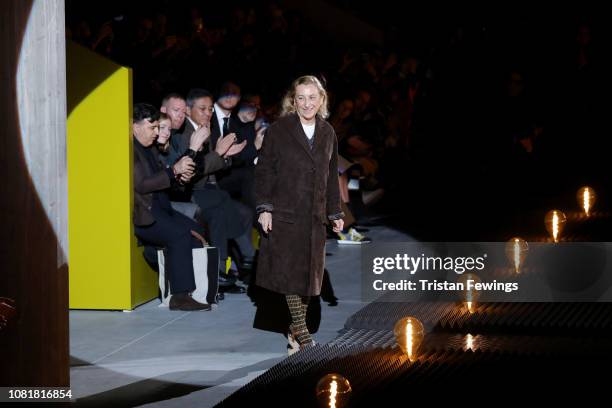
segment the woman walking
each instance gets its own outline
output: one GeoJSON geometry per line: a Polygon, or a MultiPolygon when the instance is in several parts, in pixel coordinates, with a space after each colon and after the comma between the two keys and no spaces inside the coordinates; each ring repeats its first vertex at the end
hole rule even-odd
{"type": "Polygon", "coordinates": [[[258,286],[285,295],[291,316],[288,332],[303,348],[314,344],[306,325],[305,318],[310,297],[320,295],[324,270],[326,223],[332,223],[334,232],[342,231],[343,225],[339,193],[337,139],[332,126],[325,121],[328,115],[328,101],[327,94],[320,81],[314,76],[304,76],[295,80],[283,100],[281,117],[267,130],[255,171],[255,185],[258,220],[264,233],[261,238],[256,280],[258,286]]]}

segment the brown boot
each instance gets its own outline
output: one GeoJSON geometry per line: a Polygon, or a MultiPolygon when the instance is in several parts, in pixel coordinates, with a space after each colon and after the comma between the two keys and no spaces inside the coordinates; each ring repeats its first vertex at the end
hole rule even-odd
{"type": "Polygon", "coordinates": [[[178,294],[173,294],[170,299],[169,308],[170,310],[193,311],[197,311],[202,310],[207,311],[211,310],[211,306],[208,304],[199,303],[188,294],[186,293],[180,293],[178,294]]]}

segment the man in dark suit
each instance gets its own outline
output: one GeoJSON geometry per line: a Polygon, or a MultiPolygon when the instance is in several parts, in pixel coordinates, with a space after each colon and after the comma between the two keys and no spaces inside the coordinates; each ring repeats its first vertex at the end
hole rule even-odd
{"type": "Polygon", "coordinates": [[[197,237],[205,233],[201,227],[190,219],[172,209],[167,193],[173,187],[178,185],[177,180],[188,182],[194,174],[194,161],[188,157],[183,157],[174,164],[164,168],[153,145],[157,137],[159,112],[155,107],[147,104],[136,104],[133,109],[134,179],[134,200],[133,219],[136,236],[146,244],[166,247],[166,266],[169,277],[172,296],[168,307],[172,310],[211,310],[211,305],[199,303],[191,297],[191,292],[196,289],[192,260],[192,247],[202,246],[197,237]]]}
{"type": "Polygon", "coordinates": [[[237,106],[241,99],[241,91],[239,86],[231,82],[226,82],[221,86],[218,97],[214,105],[214,112],[211,119],[211,145],[215,146],[219,138],[228,134],[235,134],[237,143],[247,142],[242,152],[233,157],[231,165],[226,167],[216,175],[219,186],[234,198],[241,201],[254,210],[255,206],[254,189],[254,165],[253,161],[256,155],[255,140],[255,134],[249,132],[249,126],[244,124],[238,116],[237,106]]]}
{"type": "MultiPolygon", "coordinates": [[[[231,82],[225,82],[220,88],[218,97],[214,104],[214,108],[212,116],[210,120],[211,124],[211,142],[212,146],[216,145],[218,139],[222,136],[232,133],[236,130],[236,118],[232,116],[233,111],[240,101],[241,97],[241,91],[239,86],[231,82]]],[[[242,140],[237,140],[238,142],[242,142],[242,140]]]]}
{"type": "Polygon", "coordinates": [[[211,135],[211,118],[213,114],[213,103],[212,96],[208,91],[201,89],[192,89],[187,95],[187,118],[182,135],[175,138],[176,152],[170,153],[179,157],[186,154],[193,156],[197,167],[197,171],[189,186],[192,190],[192,201],[196,203],[202,211],[202,216],[208,225],[212,245],[218,247],[221,260],[219,281],[222,287],[231,284],[233,280],[225,275],[225,262],[228,256],[228,239],[235,239],[242,256],[242,269],[248,269],[252,264],[255,251],[250,241],[250,235],[253,213],[250,209],[233,200],[226,191],[221,190],[217,184],[216,176],[220,170],[228,167],[235,156],[244,149],[246,142],[236,143],[236,135],[231,133],[219,138],[213,149],[208,139],[197,153],[187,147],[195,134],[204,131],[211,135]]]}

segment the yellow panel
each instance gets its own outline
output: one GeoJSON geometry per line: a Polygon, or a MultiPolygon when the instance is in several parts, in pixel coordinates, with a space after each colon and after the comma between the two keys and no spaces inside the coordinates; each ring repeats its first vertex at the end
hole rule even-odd
{"type": "Polygon", "coordinates": [[[132,238],[131,249],[132,263],[131,267],[132,287],[131,296],[132,308],[147,302],[158,296],[159,285],[158,284],[158,274],[149,267],[142,254],[143,247],[138,247],[137,248],[132,226],[131,234],[132,238]]]}
{"type": "Polygon", "coordinates": [[[132,213],[133,192],[132,181],[132,139],[130,125],[132,102],[131,69],[119,66],[81,46],[69,44],[67,48],[68,119],[67,124],[67,138],[70,268],[70,307],[86,309],[130,309],[157,296],[157,274],[148,267],[142,256],[142,248],[137,248],[133,236],[132,213]]]}

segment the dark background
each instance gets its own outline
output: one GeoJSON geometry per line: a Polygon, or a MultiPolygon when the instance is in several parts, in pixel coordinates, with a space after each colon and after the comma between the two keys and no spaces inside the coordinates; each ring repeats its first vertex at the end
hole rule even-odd
{"type": "MultiPolygon", "coordinates": [[[[379,167],[375,187],[385,188],[385,197],[373,213],[393,215],[385,221],[423,240],[504,240],[517,234],[528,237],[545,235],[543,216],[552,207],[569,212],[578,210],[575,195],[581,185],[590,185],[598,193],[598,210],[606,211],[608,181],[606,146],[610,131],[607,119],[610,86],[609,29],[604,12],[580,4],[540,7],[505,2],[486,8],[412,4],[401,5],[391,1],[326,1],[382,31],[385,39],[381,45],[345,41],[346,35],[332,35],[295,8],[295,2],[244,2],[152,1],[88,3],[70,0],[66,2],[67,27],[76,41],[78,23],[86,20],[94,38],[99,27],[114,16],[124,16],[120,22],[114,21],[115,45],[108,57],[134,68],[134,100],[158,104],[163,94],[173,91],[184,93],[191,87],[206,87],[215,93],[220,83],[231,78],[242,86],[244,93],[261,94],[266,112],[273,116],[282,95],[293,79],[302,74],[315,74],[326,82],[330,95],[332,114],[342,98],[353,97],[363,88],[372,94],[372,109],[378,119],[373,132],[365,136],[372,145],[379,167]],[[365,67],[368,63],[380,68],[391,52],[401,60],[412,56],[420,62],[416,76],[422,81],[423,97],[416,103],[410,140],[399,148],[387,149],[384,143],[394,105],[393,94],[404,99],[407,80],[384,83],[384,78],[374,82],[365,67]],[[141,18],[155,19],[159,12],[168,17],[167,34],[189,38],[193,17],[199,14],[206,28],[223,39],[213,47],[200,47],[192,42],[185,52],[150,59],[151,46],[135,43],[141,18]],[[236,28],[236,12],[254,9],[258,22],[249,28],[236,28]],[[519,140],[538,128],[532,154],[526,154],[520,147],[519,140]],[[274,31],[273,7],[282,8],[287,30],[274,31]],[[255,37],[255,46],[247,52],[241,42],[245,34],[255,37]],[[354,60],[348,70],[338,71],[346,55],[354,60]],[[522,89],[516,97],[509,97],[511,87],[522,89]],[[580,43],[580,33],[588,31],[589,40],[580,43]]],[[[338,20],[337,33],[348,33],[355,28],[338,20]]],[[[606,228],[600,227],[592,239],[607,239],[606,228]]]]}

